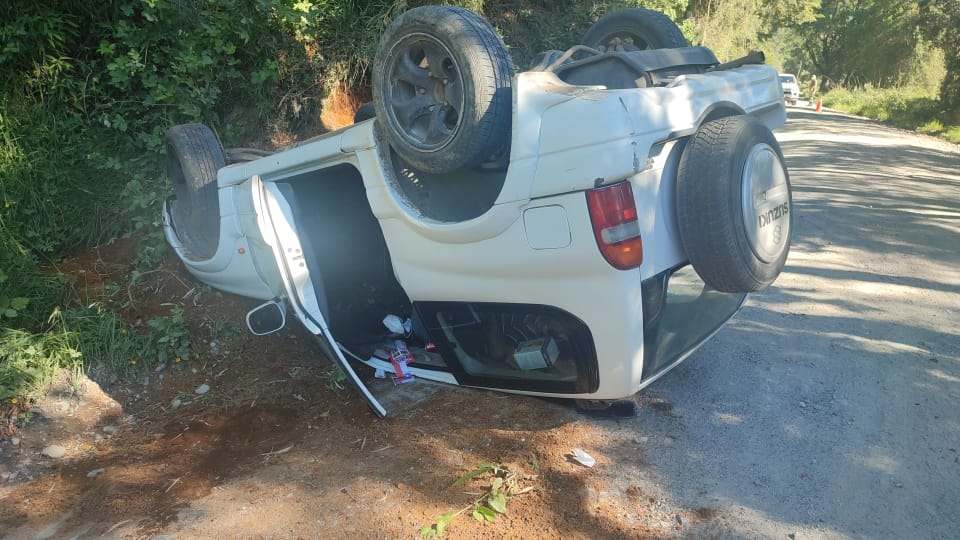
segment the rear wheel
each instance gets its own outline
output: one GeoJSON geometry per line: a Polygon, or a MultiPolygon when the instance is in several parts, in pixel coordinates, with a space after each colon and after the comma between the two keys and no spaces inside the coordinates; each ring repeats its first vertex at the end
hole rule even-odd
{"type": "Polygon", "coordinates": [[[638,50],[687,47],[687,43],[679,27],[665,14],[653,10],[638,8],[617,10],[604,16],[591,26],[581,42],[585,45],[594,48],[612,51],[617,50],[629,51],[638,50]]]}
{"type": "Polygon", "coordinates": [[[175,196],[169,205],[174,228],[184,248],[193,256],[200,259],[210,258],[215,254],[218,242],[220,217],[216,178],[218,170],[225,166],[226,161],[220,144],[213,132],[203,124],[188,124],[171,127],[166,134],[166,167],[168,177],[173,186],[175,196]]]}
{"type": "Polygon", "coordinates": [[[378,128],[396,152],[414,167],[432,173],[443,173],[495,160],[507,151],[510,137],[512,64],[505,46],[488,22],[466,9],[445,6],[424,6],[407,11],[393,21],[383,35],[374,63],[374,99],[378,128]]]}
{"type": "Polygon", "coordinates": [[[750,292],[765,289],[777,278],[785,263],[791,242],[793,208],[788,174],[780,147],[770,130],[756,118],[740,115],[723,118],[704,123],[688,143],[680,160],[677,181],[677,211],[681,241],[691,263],[704,282],[716,290],[727,292],[750,292]]]}

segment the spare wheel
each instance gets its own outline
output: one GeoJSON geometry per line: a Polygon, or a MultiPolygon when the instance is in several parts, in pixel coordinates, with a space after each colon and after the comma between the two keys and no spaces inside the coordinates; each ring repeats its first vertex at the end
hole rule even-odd
{"type": "Polygon", "coordinates": [[[400,157],[415,167],[431,173],[444,173],[497,160],[509,150],[513,66],[504,44],[487,21],[466,9],[448,6],[422,6],[403,13],[390,24],[381,39],[375,59],[373,89],[378,129],[400,157]]]}
{"type": "Polygon", "coordinates": [[[648,9],[632,8],[611,12],[600,19],[589,28],[582,41],[584,45],[598,49],[623,51],[687,47],[686,40],[678,26],[663,13],[648,9]]]}
{"type": "Polygon", "coordinates": [[[217,171],[226,164],[224,153],[218,140],[210,128],[201,124],[187,124],[171,127],[166,134],[166,166],[168,177],[173,186],[174,198],[170,203],[170,213],[177,236],[190,255],[199,259],[207,259],[215,254],[219,238],[220,220],[217,187],[217,171]]]}
{"type": "Polygon", "coordinates": [[[676,188],[678,224],[682,243],[691,263],[702,279],[712,288],[726,292],[750,292],[765,289],[777,278],[785,263],[791,242],[793,210],[789,179],[780,146],[769,129],[755,118],[741,115],[710,121],[701,126],[686,146],[680,161],[676,188]]]}

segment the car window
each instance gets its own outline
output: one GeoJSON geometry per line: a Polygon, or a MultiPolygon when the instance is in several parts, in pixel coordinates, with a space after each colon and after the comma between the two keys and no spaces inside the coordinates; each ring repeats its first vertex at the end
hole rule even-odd
{"type": "Polygon", "coordinates": [[[476,386],[562,393],[589,393],[595,391],[598,383],[596,354],[591,333],[584,323],[568,313],[553,307],[536,305],[491,303],[425,302],[415,304],[419,317],[436,348],[461,384],[476,386]]]}
{"type": "Polygon", "coordinates": [[[781,84],[796,84],[796,80],[794,76],[790,75],[780,75],[779,77],[781,84]]]}
{"type": "Polygon", "coordinates": [[[700,278],[692,266],[686,266],[670,275],[665,295],[656,318],[658,322],[648,326],[645,336],[644,365],[644,377],[651,375],[674,362],[715,332],[734,314],[738,311],[746,296],[742,293],[722,293],[709,288],[700,278]]]}

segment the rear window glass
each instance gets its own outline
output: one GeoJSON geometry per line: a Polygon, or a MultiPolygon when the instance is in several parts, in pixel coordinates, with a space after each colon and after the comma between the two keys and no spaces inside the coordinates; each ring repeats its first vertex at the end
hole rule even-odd
{"type": "MultiPolygon", "coordinates": [[[[643,377],[648,377],[682,357],[710,336],[738,311],[746,295],[741,293],[722,293],[708,287],[699,277],[693,267],[688,265],[670,275],[662,302],[655,306],[643,306],[657,312],[650,315],[656,321],[646,324],[643,377]]],[[[649,287],[656,284],[651,279],[649,287]]]]}
{"type": "Polygon", "coordinates": [[[795,77],[791,75],[780,75],[779,78],[781,83],[791,83],[796,84],[796,81],[797,82],[795,77]]]}

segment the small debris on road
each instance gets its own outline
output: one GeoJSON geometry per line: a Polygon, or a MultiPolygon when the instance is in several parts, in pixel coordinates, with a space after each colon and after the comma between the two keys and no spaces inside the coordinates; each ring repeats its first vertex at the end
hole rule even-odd
{"type": "Polygon", "coordinates": [[[98,468],[92,470],[85,475],[89,478],[94,478],[101,474],[105,472],[105,468],[98,468]]]}
{"type": "Polygon", "coordinates": [[[572,454],[572,459],[585,466],[591,468],[596,464],[596,460],[586,452],[579,448],[572,448],[571,452],[572,454]]]}
{"type": "Polygon", "coordinates": [[[210,389],[209,385],[205,384],[200,384],[195,391],[196,394],[201,395],[206,394],[210,389]]]}
{"type": "Polygon", "coordinates": [[[50,445],[46,447],[41,451],[42,455],[49,457],[53,459],[58,459],[66,455],[66,450],[64,447],[57,445],[50,445]]]}

